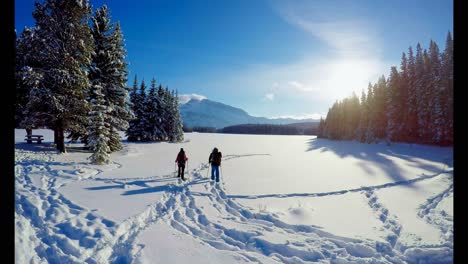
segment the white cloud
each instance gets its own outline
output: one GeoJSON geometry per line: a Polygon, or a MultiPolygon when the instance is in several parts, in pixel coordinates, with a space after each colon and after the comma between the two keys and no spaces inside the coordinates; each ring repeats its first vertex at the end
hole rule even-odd
{"type": "Polygon", "coordinates": [[[264,100],[273,101],[275,97],[275,94],[271,93],[268,93],[264,95],[264,100]]]}
{"type": "Polygon", "coordinates": [[[312,3],[308,0],[299,0],[290,2],[278,1],[273,6],[281,18],[292,25],[298,27],[324,43],[340,56],[356,56],[375,55],[381,52],[378,33],[375,23],[369,20],[368,16],[355,8],[355,4],[351,1],[335,1],[331,0],[323,1],[316,1],[312,3]]]}
{"type": "Polygon", "coordinates": [[[272,119],[286,118],[297,119],[299,120],[304,119],[320,119],[321,117],[324,118],[326,117],[326,114],[312,113],[314,114],[309,114],[291,115],[284,115],[280,116],[272,117],[272,119]]]}
{"type": "Polygon", "coordinates": [[[194,94],[181,94],[183,95],[179,95],[179,102],[180,104],[184,104],[193,99],[201,101],[202,100],[206,99],[208,98],[202,95],[194,94]]]}
{"type": "Polygon", "coordinates": [[[316,88],[310,87],[300,82],[296,81],[289,81],[288,84],[288,86],[298,91],[305,92],[318,91],[318,89],[316,88]]]}
{"type": "Polygon", "coordinates": [[[234,87],[241,93],[249,93],[252,87],[262,90],[260,94],[274,93],[277,98],[281,97],[285,100],[301,98],[322,105],[330,105],[336,100],[345,98],[353,93],[360,94],[361,90],[367,88],[369,82],[375,83],[381,75],[387,75],[393,62],[382,60],[380,49],[379,37],[373,28],[363,21],[339,17],[332,21],[326,16],[322,16],[319,9],[301,16],[301,9],[297,7],[283,10],[279,10],[279,16],[292,25],[305,31],[325,45],[326,49],[316,53],[313,49],[303,54],[302,58],[282,64],[255,64],[217,80],[218,84],[211,81],[213,86],[234,87]]]}
{"type": "MultiPolygon", "coordinates": [[[[278,0],[279,5],[283,6],[291,4],[292,8],[281,8],[277,9],[279,16],[286,22],[312,36],[311,50],[302,50],[302,56],[280,64],[255,64],[209,79],[208,86],[212,88],[223,87],[241,94],[255,94],[256,98],[267,100],[266,94],[274,94],[275,102],[281,97],[281,104],[262,104],[262,113],[271,111],[277,113],[287,107],[294,106],[295,109],[304,109],[307,103],[307,110],[299,111],[326,112],[335,100],[339,100],[349,96],[354,92],[359,96],[362,89],[367,89],[368,83],[375,83],[382,74],[388,76],[391,65],[399,65],[399,61],[389,61],[383,60],[379,33],[375,29],[370,21],[365,21],[359,16],[349,16],[337,14],[345,11],[340,5],[336,5],[335,9],[325,11],[308,1],[303,1],[304,6],[300,6],[294,1],[287,2],[278,0]]],[[[316,0],[317,5],[328,6],[328,4],[321,4],[316,0]]]]}

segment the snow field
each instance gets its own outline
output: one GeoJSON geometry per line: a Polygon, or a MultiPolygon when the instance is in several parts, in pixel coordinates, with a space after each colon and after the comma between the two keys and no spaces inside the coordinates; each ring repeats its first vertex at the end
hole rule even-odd
{"type": "Polygon", "coordinates": [[[395,144],[391,146],[358,144],[354,142],[336,142],[301,136],[259,136],[255,135],[187,134],[185,142],[177,144],[159,143],[124,143],[124,150],[111,155],[112,164],[101,166],[90,165],[86,158],[91,154],[79,150],[80,144],[72,144],[69,153],[58,155],[48,143],[52,139],[49,131],[33,132],[46,134],[46,142],[40,146],[23,144],[24,132],[16,129],[15,169],[16,179],[16,262],[119,263],[161,263],[189,261],[196,263],[238,263],[249,262],[272,263],[415,263],[423,261],[427,263],[451,263],[453,258],[453,175],[450,161],[453,149],[415,145],[395,144]],[[218,147],[223,154],[221,184],[213,185],[207,177],[208,168],[207,159],[212,147],[218,147]],[[173,176],[175,155],[182,146],[190,159],[186,172],[190,181],[182,183],[173,176]]]}

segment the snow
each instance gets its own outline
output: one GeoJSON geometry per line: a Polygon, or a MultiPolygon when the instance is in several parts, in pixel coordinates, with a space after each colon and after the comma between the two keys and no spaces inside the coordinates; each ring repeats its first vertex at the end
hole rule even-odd
{"type": "Polygon", "coordinates": [[[333,141],[307,136],[276,136],[187,133],[183,143],[131,143],[123,139],[123,150],[110,154],[111,164],[94,166],[87,158],[91,155],[78,143],[67,143],[68,152],[60,155],[53,147],[53,132],[49,130],[33,130],[34,134],[44,134],[43,144],[26,144],[24,140],[25,130],[17,129],[15,133],[15,182],[16,263],[58,262],[63,263],[180,263],[240,263],[249,262],[272,263],[418,263],[451,263],[453,259],[453,148],[406,144],[362,144],[350,141],[333,141]],[[220,185],[209,181],[208,155],[215,146],[223,153],[220,185]],[[180,182],[174,175],[176,154],[183,147],[189,159],[186,170],[188,182],[180,182]]]}

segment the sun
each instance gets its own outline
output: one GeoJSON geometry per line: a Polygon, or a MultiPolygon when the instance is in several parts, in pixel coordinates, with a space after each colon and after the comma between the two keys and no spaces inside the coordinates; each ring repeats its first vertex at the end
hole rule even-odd
{"type": "Polygon", "coordinates": [[[384,68],[381,63],[375,60],[355,58],[352,59],[348,58],[343,58],[334,61],[327,65],[327,70],[329,73],[323,81],[323,85],[325,89],[321,89],[328,97],[338,99],[348,97],[354,92],[359,96],[361,91],[367,89],[369,82],[373,83],[377,82],[378,77],[382,75],[382,68],[384,68]]]}

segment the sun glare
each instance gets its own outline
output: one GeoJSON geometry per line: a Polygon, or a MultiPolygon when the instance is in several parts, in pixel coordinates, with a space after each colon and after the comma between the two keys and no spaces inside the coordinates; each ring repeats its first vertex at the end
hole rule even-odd
{"type": "Polygon", "coordinates": [[[359,59],[341,59],[328,65],[327,70],[328,74],[326,78],[323,79],[324,83],[322,84],[324,88],[323,91],[329,98],[335,98],[337,99],[346,97],[351,95],[353,91],[359,96],[359,95],[362,90],[367,88],[369,82],[373,83],[377,81],[378,76],[382,74],[381,67],[377,62],[369,60],[359,59]]]}

